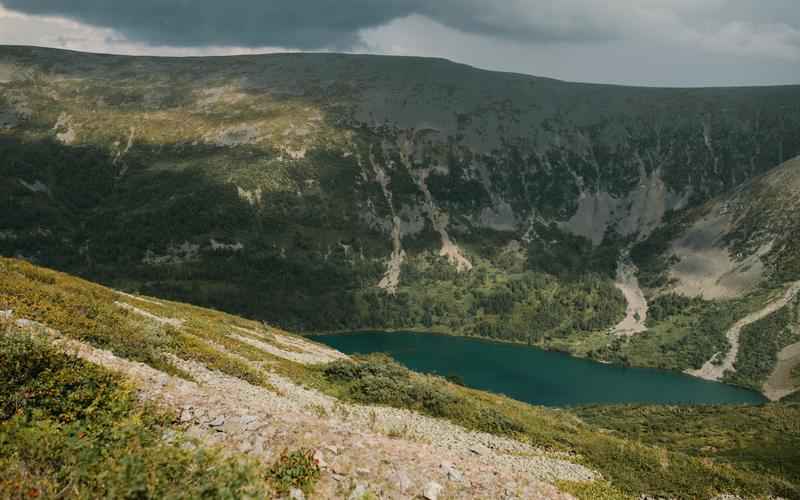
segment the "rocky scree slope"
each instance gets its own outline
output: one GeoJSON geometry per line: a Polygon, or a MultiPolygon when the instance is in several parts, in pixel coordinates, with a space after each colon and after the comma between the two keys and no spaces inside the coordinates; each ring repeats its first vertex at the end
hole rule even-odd
{"type": "MultiPolygon", "coordinates": [[[[367,328],[414,328],[513,340],[617,361],[615,344],[642,337],[647,307],[625,251],[661,227],[664,217],[729,191],[800,152],[800,86],[729,89],[659,89],[580,84],[522,75],[488,72],[438,59],[309,54],[176,59],[95,55],[26,47],[1,47],[0,58],[0,252],[70,271],[124,289],[211,305],[303,331],[367,328]]],[[[673,369],[697,368],[680,354],[679,339],[667,338],[665,358],[673,369]]],[[[644,356],[631,352],[623,361],[648,365],[644,356]]],[[[703,358],[714,346],[695,350],[703,358]]]]}

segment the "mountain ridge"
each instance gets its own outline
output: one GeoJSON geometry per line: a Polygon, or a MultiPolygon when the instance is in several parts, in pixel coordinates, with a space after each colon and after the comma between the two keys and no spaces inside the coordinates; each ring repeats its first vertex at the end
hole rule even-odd
{"type": "MultiPolygon", "coordinates": [[[[645,293],[662,272],[671,222],[800,153],[800,86],[708,89],[654,89],[571,83],[490,72],[438,61],[372,56],[366,65],[356,55],[292,54],[204,59],[146,59],[7,47],[0,50],[0,179],[4,209],[0,217],[0,253],[23,257],[125,289],[215,306],[304,331],[395,328],[435,329],[527,343],[605,360],[682,370],[695,368],[724,348],[726,317],[743,316],[764,297],[739,305],[712,300],[695,303],[687,321],[699,321],[704,327],[676,327],[663,317],[667,298],[658,303],[652,329],[621,340],[612,330],[626,317],[626,299],[614,284],[625,252],[631,250],[645,293]]],[[[790,282],[797,269],[778,280],[790,282]]]]}

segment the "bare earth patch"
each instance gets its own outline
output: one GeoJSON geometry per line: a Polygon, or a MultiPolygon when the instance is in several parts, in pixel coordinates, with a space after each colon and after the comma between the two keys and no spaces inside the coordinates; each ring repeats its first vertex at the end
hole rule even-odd
{"type": "Polygon", "coordinates": [[[741,261],[734,260],[723,243],[723,238],[732,228],[731,217],[723,206],[717,208],[710,214],[697,221],[683,236],[672,244],[671,253],[680,260],[670,269],[670,279],[675,282],[673,292],[690,297],[702,297],[709,300],[740,296],[753,288],[763,278],[764,268],[761,257],[770,251],[771,245],[765,245],[754,254],[741,261]]]}
{"type": "Polygon", "coordinates": [[[614,328],[615,334],[619,336],[631,336],[648,330],[645,325],[647,317],[648,305],[643,292],[639,285],[636,275],[637,270],[635,265],[629,262],[625,259],[621,259],[618,265],[617,278],[615,285],[624,295],[627,303],[625,318],[618,324],[614,328]]]}

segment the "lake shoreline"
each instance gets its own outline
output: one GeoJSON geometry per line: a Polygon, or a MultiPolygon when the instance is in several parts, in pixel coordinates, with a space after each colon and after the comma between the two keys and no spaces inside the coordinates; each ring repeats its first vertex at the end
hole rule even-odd
{"type": "Polygon", "coordinates": [[[596,359],[566,350],[554,348],[550,346],[538,344],[533,344],[512,340],[495,339],[486,337],[472,336],[444,331],[436,328],[424,329],[409,327],[410,328],[360,329],[332,330],[321,332],[305,332],[299,335],[306,337],[319,337],[343,335],[353,335],[378,332],[424,334],[468,339],[495,344],[512,345],[536,349],[550,353],[562,354],[571,358],[588,361],[604,365],[608,365],[623,368],[634,368],[654,370],[666,373],[685,375],[694,378],[713,382],[750,391],[765,397],[769,401],[773,400],[762,390],[757,390],[753,388],[721,381],[712,381],[685,371],[635,364],[624,364],[611,361],[596,359]]]}
{"type": "MultiPolygon", "coordinates": [[[[762,405],[770,402],[759,391],[720,382],[709,382],[677,371],[651,367],[641,367],[604,362],[558,350],[545,349],[535,345],[445,333],[437,331],[408,329],[369,330],[364,329],[308,334],[312,339],[349,354],[357,353],[385,352],[414,370],[443,375],[473,375],[468,385],[479,389],[508,394],[507,386],[498,386],[498,377],[507,377],[504,383],[523,387],[516,397],[534,404],[565,406],[592,404],[724,404],[762,405]],[[525,384],[544,384],[557,395],[550,394],[557,400],[561,398],[557,394],[562,391],[565,395],[593,390],[608,393],[596,402],[558,403],[536,401],[536,392],[525,394],[525,384]],[[494,363],[499,374],[482,372],[486,379],[477,378],[475,367],[463,363],[467,359],[481,359],[481,365],[494,363]],[[685,393],[672,391],[661,401],[649,394],[654,386],[660,392],[663,385],[685,388],[685,393]],[[610,378],[611,384],[604,386],[591,379],[597,376],[610,378]],[[509,356],[517,359],[517,364],[512,366],[501,360],[509,356]],[[607,389],[620,386],[621,395],[610,394],[607,389]],[[463,341],[450,344],[444,338],[456,338],[463,341]],[[508,350],[513,346],[525,346],[531,349],[508,350]],[[699,385],[694,382],[712,384],[719,389],[699,385]],[[643,389],[645,383],[655,384],[650,388],[643,389]],[[455,355],[464,351],[463,360],[455,355]],[[496,348],[480,347],[476,344],[483,344],[496,348]],[[613,402],[601,402],[604,398],[610,398],[613,402]],[[496,384],[490,388],[484,384],[496,384]],[[407,334],[405,338],[396,333],[407,334]]],[[[584,394],[578,397],[596,397],[584,394]]]]}

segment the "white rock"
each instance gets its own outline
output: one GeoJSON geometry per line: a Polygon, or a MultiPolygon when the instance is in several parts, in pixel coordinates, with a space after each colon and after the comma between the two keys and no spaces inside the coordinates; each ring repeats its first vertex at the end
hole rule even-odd
{"type": "Polygon", "coordinates": [[[313,456],[313,457],[317,462],[321,468],[327,468],[328,464],[325,460],[323,452],[320,450],[316,450],[313,456]]]}
{"type": "Polygon", "coordinates": [[[400,491],[404,493],[408,491],[412,486],[412,482],[410,478],[406,472],[402,470],[398,470],[392,475],[391,479],[396,485],[400,491]]]}
{"type": "Polygon", "coordinates": [[[292,489],[290,492],[290,497],[289,495],[290,500],[305,500],[305,496],[303,492],[301,490],[297,489],[292,489]]]}
{"type": "Polygon", "coordinates": [[[452,481],[459,482],[463,480],[463,474],[459,471],[456,468],[452,463],[448,462],[444,462],[439,465],[444,474],[452,481]]]}
{"type": "Polygon", "coordinates": [[[212,427],[220,427],[224,425],[225,423],[225,417],[223,416],[218,416],[210,422],[209,421],[209,426],[212,427]]]}
{"type": "Polygon", "coordinates": [[[253,423],[257,421],[257,417],[256,416],[248,415],[244,415],[240,417],[240,423],[245,426],[246,426],[253,423]]]}
{"type": "Polygon", "coordinates": [[[463,474],[455,468],[450,470],[447,473],[448,479],[455,482],[461,482],[463,479],[463,474]]]}
{"type": "Polygon", "coordinates": [[[367,485],[363,484],[358,484],[348,497],[348,500],[360,500],[367,494],[368,490],[367,485]]]}
{"type": "Polygon", "coordinates": [[[423,497],[427,500],[438,500],[439,495],[443,489],[442,485],[434,481],[429,481],[431,482],[427,483],[423,491],[423,497]]]}

